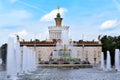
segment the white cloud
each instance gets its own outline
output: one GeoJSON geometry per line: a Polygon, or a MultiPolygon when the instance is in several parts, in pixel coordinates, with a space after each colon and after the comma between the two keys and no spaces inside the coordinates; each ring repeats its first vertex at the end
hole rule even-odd
{"type": "Polygon", "coordinates": [[[29,33],[25,30],[21,30],[23,31],[19,31],[17,34],[21,36],[25,36],[29,33]]]}
{"type": "MultiPolygon", "coordinates": [[[[42,21],[53,21],[56,16],[58,10],[56,9],[57,10],[53,10],[47,14],[46,14],[39,20],[42,21]]],[[[68,10],[65,8],[60,8],[60,13],[63,17],[64,13],[68,10]]]]}
{"type": "Polygon", "coordinates": [[[28,19],[32,17],[32,14],[24,10],[13,10],[13,11],[1,14],[0,15],[0,26],[4,27],[5,26],[12,26],[21,25],[22,23],[23,22],[28,19]]]}
{"type": "Polygon", "coordinates": [[[17,35],[19,35],[21,37],[27,36],[28,34],[28,33],[25,29],[17,32],[13,32],[9,34],[9,36],[14,37],[17,35]]]}
{"type": "Polygon", "coordinates": [[[100,27],[102,29],[109,29],[117,27],[120,23],[118,20],[108,20],[104,22],[103,22],[100,27]]]}

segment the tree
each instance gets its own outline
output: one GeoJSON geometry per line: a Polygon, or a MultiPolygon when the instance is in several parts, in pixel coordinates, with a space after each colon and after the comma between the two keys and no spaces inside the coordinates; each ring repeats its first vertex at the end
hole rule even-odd
{"type": "Polygon", "coordinates": [[[116,37],[118,36],[111,37],[113,36],[110,36],[104,35],[100,40],[102,44],[102,51],[104,52],[105,58],[106,60],[106,57],[107,53],[106,55],[107,50],[110,51],[111,61],[112,65],[114,65],[115,49],[120,49],[120,36],[116,37]]]}
{"type": "Polygon", "coordinates": [[[4,65],[6,62],[7,50],[7,44],[6,43],[2,45],[1,48],[1,55],[3,62],[4,65]]]}

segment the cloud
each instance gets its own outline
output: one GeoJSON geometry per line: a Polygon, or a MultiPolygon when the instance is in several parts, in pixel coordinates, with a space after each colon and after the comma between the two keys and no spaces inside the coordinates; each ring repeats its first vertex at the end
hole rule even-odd
{"type": "MultiPolygon", "coordinates": [[[[58,10],[56,9],[57,10],[53,10],[47,14],[46,14],[42,17],[41,17],[40,21],[46,21],[44,22],[49,21],[53,21],[56,16],[58,10]]],[[[65,8],[60,8],[60,14],[63,16],[66,11],[67,13],[67,9],[65,8]]]]}
{"type": "Polygon", "coordinates": [[[13,32],[8,35],[14,37],[17,35],[22,36],[27,36],[28,34],[28,33],[25,29],[17,32],[13,32]]]}
{"type": "Polygon", "coordinates": [[[25,30],[23,30],[16,33],[21,36],[25,36],[29,33],[25,30]]]}
{"type": "Polygon", "coordinates": [[[108,20],[104,22],[103,22],[100,27],[102,30],[109,29],[111,29],[117,27],[120,23],[118,20],[108,20]]]}
{"type": "Polygon", "coordinates": [[[30,19],[33,15],[30,13],[24,10],[14,10],[9,12],[1,14],[0,15],[0,27],[3,26],[1,27],[8,26],[16,26],[20,25],[25,21],[30,19]]]}

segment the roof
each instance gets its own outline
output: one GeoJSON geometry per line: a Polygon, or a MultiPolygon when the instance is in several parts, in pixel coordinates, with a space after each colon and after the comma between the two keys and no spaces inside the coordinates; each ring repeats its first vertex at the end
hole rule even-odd
{"type": "MultiPolygon", "coordinates": [[[[26,45],[27,46],[56,46],[56,43],[58,42],[54,41],[20,41],[20,45],[22,46],[26,45]]],[[[82,45],[87,46],[97,46],[95,45],[100,46],[102,45],[97,41],[73,41],[74,45],[77,46],[84,46],[82,45]]]]}

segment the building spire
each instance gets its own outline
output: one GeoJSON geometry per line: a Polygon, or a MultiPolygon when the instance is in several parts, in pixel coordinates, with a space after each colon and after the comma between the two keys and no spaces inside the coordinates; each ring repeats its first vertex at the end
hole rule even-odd
{"type": "Polygon", "coordinates": [[[60,13],[60,7],[58,5],[58,9],[57,14],[55,20],[56,26],[61,26],[62,22],[63,17],[62,19],[60,13]]]}
{"type": "Polygon", "coordinates": [[[58,6],[58,13],[60,13],[60,6],[58,6]]]}
{"type": "Polygon", "coordinates": [[[58,5],[58,9],[56,17],[59,18],[61,17],[60,12],[60,7],[58,5]]]}

